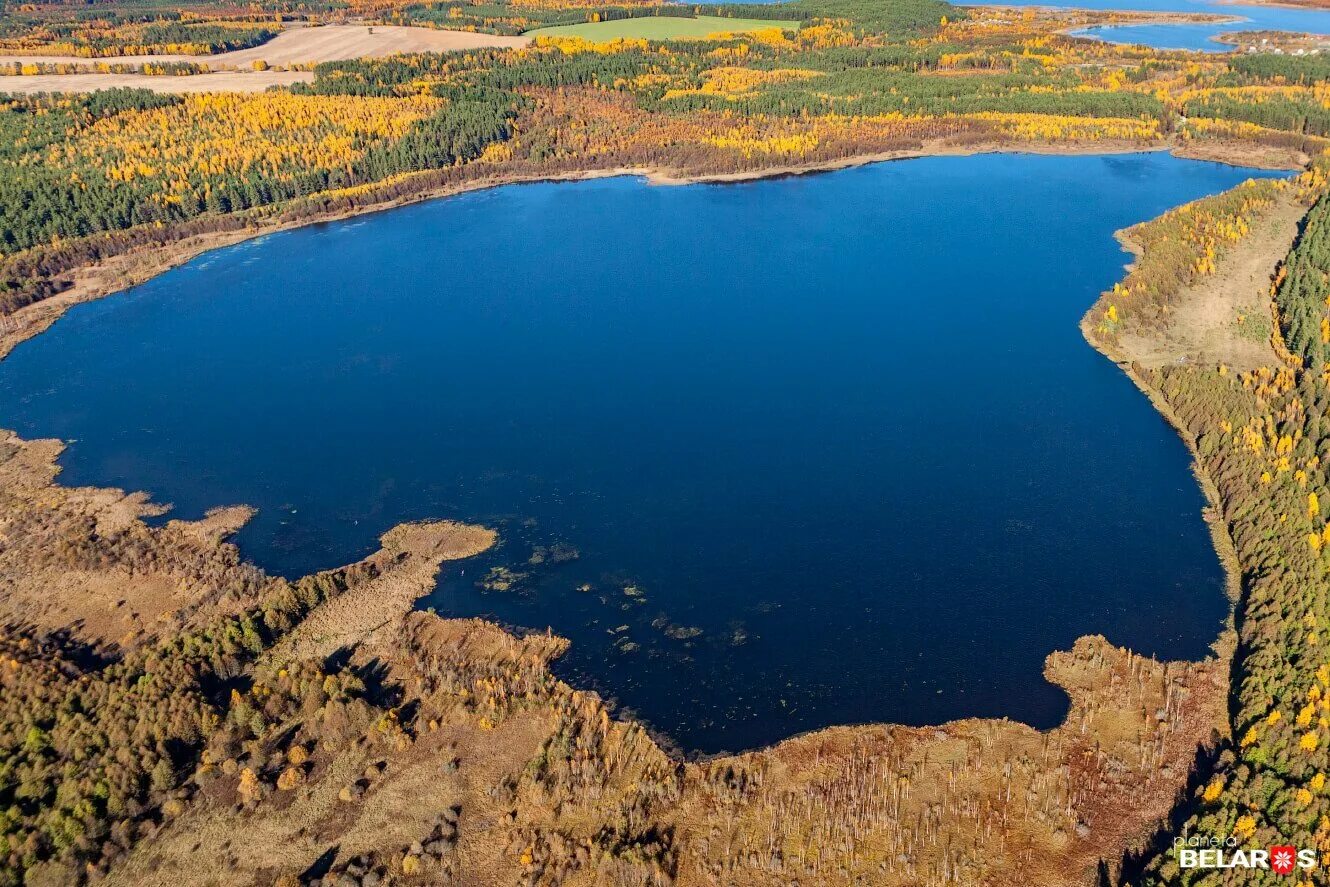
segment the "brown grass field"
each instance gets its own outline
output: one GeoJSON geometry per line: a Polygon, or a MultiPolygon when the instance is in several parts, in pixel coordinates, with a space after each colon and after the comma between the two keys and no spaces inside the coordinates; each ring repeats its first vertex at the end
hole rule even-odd
{"type": "Polygon", "coordinates": [[[251,67],[254,61],[264,61],[273,66],[314,63],[357,58],[372,58],[412,52],[438,52],[489,47],[520,47],[530,42],[530,38],[492,35],[469,32],[405,26],[377,26],[327,25],[316,27],[289,27],[272,40],[258,47],[209,56],[173,55],[127,56],[104,59],[88,59],[75,56],[0,55],[0,62],[18,62],[88,64],[100,62],[129,65],[147,62],[181,61],[207,65],[215,70],[251,67]]]}
{"type": "Polygon", "coordinates": [[[317,27],[291,27],[262,46],[210,56],[165,55],[88,59],[71,56],[0,55],[0,63],[76,64],[92,68],[99,64],[131,66],[151,62],[182,61],[210,67],[214,73],[194,76],[150,76],[138,74],[82,73],[0,77],[0,92],[27,94],[62,91],[83,92],[116,87],[137,87],[168,93],[219,92],[260,92],[274,85],[287,85],[312,79],[310,72],[253,71],[254,62],[266,62],[271,68],[359,58],[371,58],[418,52],[439,52],[494,47],[523,47],[531,38],[403,26],[373,26],[329,25],[317,27]]]}

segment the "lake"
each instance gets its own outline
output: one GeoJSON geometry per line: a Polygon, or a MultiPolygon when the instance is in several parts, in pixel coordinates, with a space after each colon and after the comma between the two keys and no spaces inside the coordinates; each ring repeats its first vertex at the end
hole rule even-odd
{"type": "Polygon", "coordinates": [[[879,721],[927,724],[968,716],[1010,716],[1046,728],[1063,718],[1067,697],[1041,678],[1043,657],[1089,632],[1160,658],[1201,658],[1221,628],[1228,606],[1184,446],[1127,378],[1081,339],[1077,320],[1127,262],[1113,231],[1264,173],[1147,153],[1110,156],[995,155],[915,159],[823,174],[726,185],[653,186],[634,178],[506,187],[271,235],[210,253],[127,292],[76,308],[0,364],[0,426],[68,440],[62,482],[147,490],[188,519],[220,504],[251,503],[259,514],[236,538],[245,557],[288,576],[352,561],[375,549],[377,535],[402,520],[457,517],[499,527],[501,546],[453,567],[424,607],[567,635],[574,643],[557,672],[612,697],[689,751],[743,750],[828,724],[879,721]]]}
{"type": "Polygon", "coordinates": [[[1242,21],[1219,24],[1141,25],[1110,26],[1082,29],[1076,33],[1113,42],[1145,45],[1160,49],[1179,49],[1212,52],[1230,52],[1235,47],[1212,39],[1220,34],[1256,30],[1271,30],[1330,35],[1330,10],[1223,2],[1219,0],[1014,0],[1010,2],[1003,0],[996,5],[1009,6],[1041,6],[1104,10],[1127,10],[1156,12],[1199,13],[1241,17],[1242,21]]]}

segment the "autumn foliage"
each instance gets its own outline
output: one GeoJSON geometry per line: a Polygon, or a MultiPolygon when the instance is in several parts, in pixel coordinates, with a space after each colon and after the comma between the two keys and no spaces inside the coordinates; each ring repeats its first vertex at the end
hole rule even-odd
{"type": "MultiPolygon", "coordinates": [[[[1101,346],[1164,328],[1182,291],[1215,275],[1229,253],[1279,200],[1312,205],[1301,239],[1272,283],[1272,365],[1239,374],[1219,365],[1141,370],[1140,377],[1170,409],[1218,493],[1219,518],[1242,566],[1230,736],[1218,738],[1179,814],[1193,831],[1330,849],[1330,572],[1330,205],[1325,198],[1330,96],[1324,59],[1254,56],[1204,58],[1073,38],[1052,12],[957,8],[929,0],[882,5],[853,0],[801,0],[791,8],[696,8],[702,12],[799,20],[801,26],[685,41],[538,39],[526,48],[322,63],[309,83],[263,93],[172,96],[138,89],[0,99],[0,311],[6,321],[64,288],[75,268],[198,236],[237,234],[485,183],[612,169],[652,169],[697,176],[816,166],[868,155],[1025,147],[1259,149],[1287,161],[1322,155],[1293,181],[1257,181],[1174,210],[1127,233],[1142,254],[1132,271],[1094,306],[1086,327],[1101,346]]],[[[664,884],[688,869],[722,883],[739,872],[779,883],[881,875],[856,836],[870,832],[893,860],[936,844],[941,810],[990,837],[1012,810],[1075,835],[1068,811],[1094,794],[1068,775],[1073,762],[1106,786],[1127,766],[1071,739],[1033,739],[1003,780],[1001,814],[984,791],[991,775],[959,763],[935,804],[911,793],[909,778],[922,770],[891,735],[874,742],[823,737],[797,745],[808,784],[784,789],[766,760],[713,762],[682,771],[641,729],[610,719],[602,704],[555,681],[544,666],[562,648],[555,638],[500,639],[479,624],[451,633],[420,615],[401,635],[410,680],[391,692],[369,672],[322,662],[272,662],[266,657],[311,609],[380,569],[375,563],[291,583],[198,557],[192,582],[234,605],[221,615],[120,655],[89,647],[73,636],[13,623],[0,633],[0,884],[99,877],[194,803],[254,813],[298,796],[348,747],[406,749],[447,727],[494,734],[550,716],[536,756],[487,790],[503,817],[503,860],[529,884],[557,884],[582,874],[609,883],[664,884]],[[683,809],[707,824],[685,845],[673,819],[683,809]]],[[[274,29],[239,13],[227,20],[99,16],[81,22],[33,19],[0,34],[9,49],[98,60],[133,54],[195,53],[260,44],[274,29]]],[[[1133,760],[1154,778],[1168,761],[1195,762],[1177,688],[1196,676],[1090,650],[1080,653],[1132,692],[1133,760]]],[[[538,24],[693,11],[631,1],[598,8],[564,0],[523,4],[355,2],[348,9],[381,20],[515,33],[538,24]]],[[[143,528],[103,534],[39,508],[4,533],[29,543],[32,568],[144,571],[164,557],[143,528]]],[[[356,855],[322,877],[452,877],[463,814],[448,807],[410,844],[356,855]]],[[[978,877],[981,840],[928,857],[927,876],[939,883],[978,877]]],[[[1133,861],[1146,883],[1184,882],[1166,852],[1133,861]]],[[[338,804],[355,804],[381,782],[372,764],[338,787],[338,804]]]]}

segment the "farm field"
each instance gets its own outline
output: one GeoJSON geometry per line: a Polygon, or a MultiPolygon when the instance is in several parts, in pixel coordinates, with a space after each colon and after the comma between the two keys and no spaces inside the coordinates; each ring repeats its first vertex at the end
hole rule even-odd
{"type": "MultiPolygon", "coordinates": [[[[180,55],[150,55],[124,56],[101,60],[123,65],[177,61],[205,65],[215,70],[252,67],[255,62],[265,62],[271,66],[306,64],[361,58],[378,58],[398,54],[476,49],[490,47],[519,47],[528,44],[528,38],[409,26],[325,25],[327,26],[289,28],[268,42],[256,47],[208,56],[180,55]]],[[[0,55],[0,63],[90,64],[100,61],[71,55],[0,55]]],[[[236,87],[218,85],[215,89],[231,89],[236,87]]],[[[13,87],[5,81],[6,92],[13,87]]]]}
{"type": "Polygon", "coordinates": [[[793,30],[798,28],[800,22],[788,20],[748,19],[711,16],[700,16],[693,18],[651,16],[542,28],[528,32],[530,36],[561,37],[577,37],[594,41],[605,41],[636,38],[658,40],[703,38],[717,33],[744,33],[775,28],[793,30]]]}
{"type": "Polygon", "coordinates": [[[176,95],[217,92],[258,93],[275,86],[284,86],[313,81],[314,74],[307,71],[282,71],[278,70],[242,71],[219,71],[187,76],[157,76],[129,73],[46,74],[4,77],[0,82],[4,92],[15,95],[32,95],[55,92],[82,93],[121,88],[144,89],[159,93],[176,95]]]}

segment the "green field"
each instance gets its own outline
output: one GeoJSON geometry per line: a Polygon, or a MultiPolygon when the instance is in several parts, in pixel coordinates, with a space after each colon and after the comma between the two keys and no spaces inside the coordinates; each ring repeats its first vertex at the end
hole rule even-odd
{"type": "Polygon", "coordinates": [[[541,28],[526,32],[532,36],[555,36],[578,37],[597,42],[603,42],[623,38],[643,38],[657,40],[700,38],[717,32],[745,32],[773,28],[792,30],[799,28],[799,21],[782,20],[748,19],[708,16],[689,18],[670,16],[646,16],[607,21],[541,28]]]}

